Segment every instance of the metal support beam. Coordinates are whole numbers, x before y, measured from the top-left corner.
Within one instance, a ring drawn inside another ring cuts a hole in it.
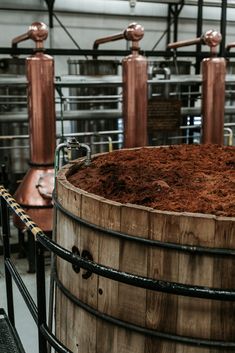
[[[168,6],[168,39],[170,39],[167,43],[171,42],[170,29],[171,24],[173,23],[174,25],[173,41],[175,42],[178,41],[178,23],[179,15],[184,5],[184,0],[181,0],[179,3],[175,4],[170,3]]]
[[[108,50],[100,49],[102,50],[83,49],[77,50],[79,49],[71,49],[49,48],[45,48],[44,53],[54,56],[82,56],[87,55],[92,57],[95,56],[107,56],[122,57],[126,56],[130,54],[130,50]],[[34,53],[34,50],[30,48],[21,48],[13,49],[10,47],[0,47],[0,54],[17,55],[29,55]],[[156,51],[154,50],[140,50],[140,53],[147,57],[151,56],[152,57],[166,57],[170,58],[174,56],[173,51],[163,50]],[[210,56],[209,50],[208,52],[195,53],[197,51],[184,51],[180,50],[182,51],[177,52],[177,56],[182,57],[198,57],[202,59]],[[235,52],[230,52],[225,55],[228,57],[235,57]]]
[[[55,0],[45,0],[46,3],[48,8],[49,20],[49,28],[53,28],[53,13]]]
[[[223,0],[221,6],[221,19],[220,28],[220,32],[222,36],[222,40],[220,46],[220,56],[224,57],[225,56],[225,52],[226,34],[226,29],[227,11],[227,0]]]
[[[7,299],[7,303],[8,315],[11,323],[14,328],[15,326],[14,306],[13,295],[13,291],[12,278],[8,268],[7,268],[6,264],[6,260],[10,259],[10,240],[9,242],[10,234],[10,226],[9,209],[7,203],[5,199],[1,197],[1,215],[2,229],[2,233],[4,252],[4,261],[6,285]]]
[[[196,36],[197,38],[201,36],[202,35],[203,15],[203,0],[198,0],[198,5],[197,22],[197,29]],[[201,59],[198,55],[196,58],[195,73],[195,74],[199,74],[200,72],[200,67]],[[196,50],[197,54],[201,53],[201,43],[198,43],[196,47]]]

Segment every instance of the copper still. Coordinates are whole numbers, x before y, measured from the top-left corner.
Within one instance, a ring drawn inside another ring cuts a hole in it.
[[[147,145],[147,82],[148,78],[147,67],[147,59],[139,53],[140,49],[139,42],[144,36],[144,30],[142,26],[136,23],[132,23],[121,33],[98,39],[94,42],[93,49],[98,49],[99,44],[101,44],[122,39],[125,39],[132,42],[131,50],[131,54],[122,60],[123,74],[123,106],[124,128],[124,147],[126,148],[139,147]]]
[[[34,22],[29,28],[28,32],[13,39],[11,46],[16,47],[17,43],[30,39],[36,43],[35,54],[26,59],[26,68],[28,84],[28,89],[27,93],[28,99],[29,130],[30,140],[30,159],[29,164],[30,168],[23,179],[14,196],[16,200],[27,212],[34,221],[43,231],[48,232],[52,230],[52,192],[54,184],[54,153],[56,146],[56,125],[55,112],[54,89],[54,61],[52,57],[43,53],[43,41],[48,37],[48,30],[46,24],[39,22]],[[14,222],[19,229],[23,227],[17,218]]]
[[[201,141],[205,144],[210,144],[208,143],[223,145],[224,141],[224,116],[225,92],[226,59],[222,58],[216,57],[216,48],[223,38],[219,32],[212,30],[208,30],[204,35],[199,38],[183,41],[181,41],[169,44],[168,47],[173,49],[199,43],[204,44],[209,46],[211,51],[211,56],[202,60],[201,71],[202,69],[202,137]]]

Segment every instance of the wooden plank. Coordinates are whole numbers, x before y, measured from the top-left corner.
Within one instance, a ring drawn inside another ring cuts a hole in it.
[[[118,282],[99,276],[98,281],[98,310],[102,313],[115,317],[118,315]],[[118,328],[114,325],[101,320],[97,320],[97,353],[119,353],[117,340],[118,334]],[[120,239],[107,235],[103,233],[99,233],[99,263],[108,266],[112,268],[119,269],[119,255]],[[121,208],[121,204],[104,199],[100,204],[99,212],[100,210],[99,225],[102,227],[111,230],[120,231]]]
[[[79,345],[80,351],[92,353],[96,351],[96,317],[81,309],[79,309],[79,313],[76,313],[78,321],[77,323],[78,327]],[[79,282],[77,288],[77,296],[79,300],[97,310],[98,301],[97,303],[98,291],[98,277],[94,274],[87,278],[84,277],[88,271],[81,269],[79,276]],[[98,262],[98,247],[99,245],[97,232],[87,227],[81,226],[80,230],[79,247],[82,257],[84,251],[88,252],[91,255],[94,262]],[[100,198],[84,192],[81,199],[81,218],[93,224],[98,224],[99,220],[99,212]]]
[[[210,339],[210,331],[212,323],[211,310],[212,301],[204,299],[185,297],[179,296],[178,301],[177,328],[177,334],[197,338],[201,338]],[[212,247],[214,243],[215,223],[215,219],[213,216],[203,215],[194,215],[185,213],[179,218],[180,243],[185,244]],[[212,287],[213,283],[213,257],[204,254],[200,255],[181,253],[179,257],[179,273],[178,282],[188,284],[202,286]],[[195,353],[195,346],[177,345],[176,353]],[[208,353],[208,348],[201,348],[196,350],[201,353]]]
[[[66,319],[67,317],[67,299],[57,287],[57,292],[56,290],[57,296],[57,312],[58,318],[55,319],[59,321],[57,326],[59,327],[58,332],[58,336],[62,343],[66,344],[67,326],[67,320],[63,318],[65,318],[65,312],[66,314]],[[66,217],[62,214],[61,213],[57,219],[58,220],[57,231],[57,242],[62,246],[67,249],[66,240],[66,236],[65,236],[67,228],[65,227],[66,223],[65,221]],[[63,260],[58,257],[56,258],[57,266],[57,271],[59,280],[66,286],[67,279],[64,275],[68,272],[67,271],[68,264]],[[57,215],[58,217],[58,212]]]
[[[147,296],[147,306],[146,327],[158,331],[166,333],[175,333],[177,329],[177,313],[178,297],[176,296],[154,291],[148,291]],[[168,281],[176,281],[178,278],[178,269],[179,255],[176,251],[153,247],[149,247],[148,252],[148,277],[151,278]],[[150,239],[158,241],[178,243],[179,230],[178,219],[177,214],[157,211],[152,211],[150,214]],[[145,351],[147,353],[153,353],[157,351],[159,353],[175,353],[176,348],[176,344],[171,341],[163,340],[147,337]]]
[[[136,324],[145,327],[146,305],[146,290],[144,289],[131,286],[119,283],[119,312],[118,316],[122,320]],[[131,273],[143,276],[147,276],[147,250],[145,246],[130,241],[121,241],[120,252],[120,270]],[[133,205],[122,205],[121,214],[121,231],[130,235],[148,238],[149,216],[149,209]],[[134,332],[121,330],[118,334],[118,340],[119,348],[122,353],[143,353],[145,348],[145,336]]]
[[[68,299],[64,298],[63,307],[64,317],[60,317],[62,321],[61,326],[73,328],[73,334],[69,334],[66,338],[62,337],[70,350],[78,344],[81,351],[94,352],[96,345],[96,318],[92,316],[77,306],[71,305]],[[97,261],[98,255],[98,238],[95,232],[79,224],[65,215],[59,212],[58,231],[58,240],[61,245],[71,251],[75,246],[82,256],[84,249],[93,255],[94,261]],[[62,187],[58,182],[59,201],[66,210],[92,223],[96,223],[99,218],[99,200],[89,196],[89,194],[73,187],[66,181],[62,180]],[[70,264],[60,259],[59,264],[60,273],[58,275],[64,286],[76,297],[81,301],[97,309],[97,276],[93,274],[88,279],[82,278],[86,270],[81,269],[79,273],[75,272]],[[75,326],[77,331],[74,331]]]
[[[58,288],[59,287],[55,287],[55,333],[57,338],[61,340],[61,311],[62,307],[61,302],[61,297],[62,293],[61,292]]]
[[[87,270],[81,270],[81,279],[78,290],[80,300],[97,309],[98,281],[96,275],[93,274],[87,279],[82,278]],[[93,224],[99,224],[99,217],[100,197],[92,196],[88,194],[82,194],[81,214],[81,218]],[[81,255],[83,251],[87,251],[91,254],[94,261],[98,263],[98,233],[95,231],[85,226],[81,226],[80,243],[80,249]]]
[[[234,341],[235,333],[235,302],[220,301],[214,301],[212,304],[212,314],[211,337],[226,341]],[[234,258],[229,256],[225,257],[220,257],[216,256],[214,260],[213,283],[213,287],[224,289],[235,289],[235,273]],[[216,220],[215,237],[215,246],[220,248],[235,249],[235,218],[218,217]],[[218,349],[213,351],[213,353],[222,352]]]
[[[65,343],[66,341],[66,347],[70,347],[68,348],[73,352],[77,352],[79,346],[80,338],[77,331],[76,326],[78,322],[75,319],[75,314],[77,311],[80,312],[80,308],[79,308],[71,301],[66,298],[64,298],[66,302],[66,317],[65,319],[65,314],[63,310],[63,315],[62,320],[66,321],[66,330],[67,328],[66,334],[66,338]],[[63,301],[62,304],[63,306]]]

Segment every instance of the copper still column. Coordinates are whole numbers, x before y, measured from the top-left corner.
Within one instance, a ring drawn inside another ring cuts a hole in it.
[[[136,23],[131,23],[128,28],[121,33],[103,38],[97,39],[94,44],[93,48],[97,49],[99,44],[101,44],[122,39],[125,39],[132,42],[131,50],[131,54],[123,59],[122,63],[123,69],[123,106],[124,128],[124,147],[126,148],[139,147],[147,145],[147,81],[148,77],[147,70],[147,59],[143,56],[139,54],[140,47],[139,46],[139,41],[144,37],[144,30],[142,26]]]
[[[224,141],[224,116],[225,94],[225,86],[226,62],[224,58],[216,57],[216,48],[222,39],[221,34],[213,30],[208,30],[202,37],[191,40],[172,43],[167,46],[170,48],[176,48],[201,43],[209,46],[211,51],[211,56],[202,60],[201,71],[202,69],[202,137],[201,141],[205,144],[216,144],[223,145]]]
[[[29,28],[27,33],[13,39],[12,44],[13,48],[18,43],[28,39],[32,39],[36,43],[35,54],[26,59],[26,64],[28,84],[28,106],[29,124],[30,146],[30,160],[29,164],[30,168],[16,192],[15,197],[18,203],[24,207],[29,215],[40,228],[46,232],[52,231],[52,193],[54,181],[54,153],[56,145],[56,129],[54,91],[54,61],[52,57],[43,53],[43,41],[48,37],[48,31],[46,25],[40,22],[35,22]],[[21,229],[22,225],[15,219],[16,226]]]

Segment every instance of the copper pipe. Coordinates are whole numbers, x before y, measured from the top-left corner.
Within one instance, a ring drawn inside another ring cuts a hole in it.
[[[16,37],[12,40],[12,48],[17,48],[17,44],[28,39],[29,39],[29,34],[28,32],[26,33]]]
[[[125,30],[125,38],[132,41],[132,53],[122,60],[123,68],[123,104],[124,126],[124,147],[127,148],[147,146],[147,97],[147,81],[148,77],[147,68],[147,59],[143,56],[139,54],[139,40],[143,38],[144,34],[144,29],[140,25],[133,23]]]
[[[132,42],[131,50],[132,52],[130,55],[123,59],[122,63],[123,67],[123,101],[124,131],[124,147],[128,148],[135,147],[139,147],[147,145],[147,82],[148,78],[147,69],[147,59],[143,56],[139,54],[139,41],[144,37],[144,30],[142,26],[136,23],[131,23],[123,32],[115,35],[97,39],[94,44],[93,48],[97,49],[99,44],[106,43],[110,41],[124,39]]]
[[[142,26],[141,26],[136,23],[131,23],[124,31],[120,33],[104,37],[98,39],[94,41],[93,48],[94,50],[98,49],[99,45],[102,44],[106,43],[123,39],[135,41],[139,41],[143,36],[144,34]]]
[[[56,145],[55,136],[56,132],[55,119],[54,78],[54,63],[53,58],[41,52],[37,52],[34,56],[27,58],[26,63],[27,67],[28,89],[28,103],[29,119],[30,141],[30,163],[39,165],[46,164],[53,165],[54,157],[54,153]]]
[[[134,52],[129,56],[123,59],[123,105],[124,127],[124,147],[127,148],[147,146],[147,62],[146,58]]]
[[[36,43],[35,54],[26,59],[28,87],[28,106],[29,124],[30,146],[30,168],[16,192],[15,197],[18,203],[22,205],[37,224],[45,231],[50,231],[52,228],[52,198],[51,196],[54,184],[54,153],[56,145],[55,103],[54,96],[54,62],[53,58],[43,53],[43,41],[48,37],[48,31],[46,25],[40,22],[34,22],[29,28],[28,32],[21,36],[16,37],[11,43],[15,46],[23,40],[31,39]],[[22,226],[16,218],[14,222],[20,229]]]
[[[169,43],[167,47],[170,49],[176,49],[176,48],[188,46],[198,44],[202,44],[207,45],[211,48],[218,46],[222,39],[222,37],[220,33],[214,30],[208,30],[200,37],[193,39]]]
[[[95,40],[94,44],[93,45],[93,49],[96,50],[97,50],[100,44],[103,44],[109,42],[120,40],[124,38],[124,32],[120,33],[112,35],[105,37]]]
[[[136,43],[138,48],[138,41],[143,38],[144,34],[144,31],[142,26],[136,23],[131,23],[123,32],[116,34],[104,37],[98,39],[94,41],[93,48],[94,50],[98,49],[99,45],[102,44],[106,43],[123,39],[130,40],[133,42],[132,45],[136,46]],[[94,59],[98,58],[96,57],[98,56],[93,56]]]
[[[199,44],[203,41],[202,40],[201,37],[197,38],[189,40],[179,41],[168,44],[167,48],[171,49],[175,49],[181,47],[189,46],[192,45]]]
[[[202,143],[207,144],[209,143],[223,145],[224,141],[224,115],[225,93],[226,60],[223,58],[212,57],[214,58],[208,58],[203,60],[202,65],[202,74],[203,78],[202,87]]]
[[[226,50],[229,51],[230,51],[230,49],[235,47],[235,42],[233,42],[231,43],[226,46]]]
[[[209,46],[211,51],[211,57],[202,60],[202,75],[203,79],[202,86],[202,143],[206,144],[207,143],[218,144],[223,145],[224,114],[225,94],[225,85],[226,63],[225,58],[215,58],[216,48],[223,38],[220,33],[213,30],[209,30],[202,36],[193,40],[188,40],[169,44],[167,48],[177,48],[182,46],[202,43]]]
[[[106,37],[100,38],[96,40],[95,41],[93,45],[93,49],[96,50],[97,50],[100,44],[102,44],[123,39],[124,39],[124,32],[120,33],[112,35]],[[97,55],[93,55],[93,59],[97,59]]]
[[[53,165],[54,157],[54,153],[56,145],[55,137],[56,131],[55,121],[54,90],[54,62],[53,58],[41,52],[43,48],[43,41],[47,39],[48,33],[47,27],[44,23],[38,22],[34,22],[29,28],[28,32],[13,39],[11,44],[15,45],[20,42],[27,39],[32,39],[36,44],[35,55],[31,56],[26,59],[28,86],[28,106],[29,120],[30,142],[30,163],[34,165]]]

